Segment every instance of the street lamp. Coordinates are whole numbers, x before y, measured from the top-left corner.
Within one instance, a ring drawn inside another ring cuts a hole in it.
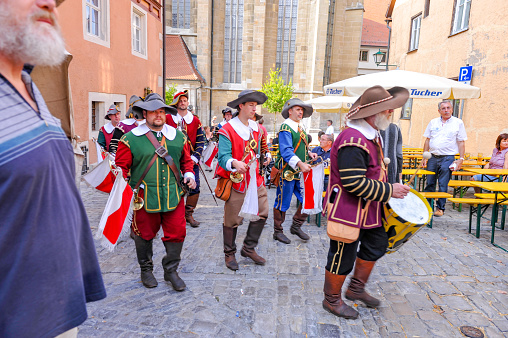
[[[374,59],[375,63],[378,67],[381,66],[388,68],[389,66],[393,66],[398,67],[397,65],[387,65],[389,64],[381,65],[381,64],[386,55],[386,52],[382,52],[379,48],[378,52],[374,53]]]

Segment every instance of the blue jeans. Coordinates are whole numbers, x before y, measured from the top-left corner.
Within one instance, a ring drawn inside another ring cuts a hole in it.
[[[439,158],[432,156],[428,161],[426,170],[431,171],[435,173],[435,175],[427,175],[427,184],[424,190],[426,192],[436,192],[436,179],[439,183],[439,192],[447,192],[448,188],[448,183],[450,179],[451,175],[451,171],[449,167],[455,160],[455,155],[448,155]],[[446,199],[441,197],[437,202],[437,208],[444,211],[445,207]]]

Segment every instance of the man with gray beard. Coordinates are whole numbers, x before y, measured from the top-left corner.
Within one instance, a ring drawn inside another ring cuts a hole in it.
[[[86,302],[104,299],[106,294],[85,209],[74,181],[74,159],[71,145],[60,125],[60,121],[51,115],[37,87],[32,81],[29,74],[34,65],[50,66],[59,64],[64,58],[64,44],[57,21],[57,3],[53,0],[1,0],[0,5],[0,101],[0,113],[2,117],[2,128],[0,132],[0,214],[2,218],[0,242],[0,310],[0,337],[54,337],[65,333],[69,336],[77,336],[77,327],[87,319]]]
[[[342,241],[330,239],[325,276],[323,308],[336,316],[352,319],[358,318],[358,312],[343,301],[341,297],[342,287],[347,276],[355,267],[353,276],[346,292],[346,298],[353,301],[361,301],[368,307],[379,307],[380,301],[365,292],[365,287],[376,261],[385,254],[388,244],[388,237],[382,223],[382,204],[387,202],[391,198],[404,198],[408,193],[410,188],[399,183],[389,184],[386,178],[386,170],[379,131],[387,128],[390,123],[390,117],[394,109],[401,107],[408,100],[409,92],[404,88],[396,87],[386,90],[379,85],[367,89],[353,105],[347,115],[349,128],[340,133],[331,149],[330,162],[330,176],[326,200],[331,204],[328,215],[328,221],[337,223],[356,235],[347,237],[336,234]]]

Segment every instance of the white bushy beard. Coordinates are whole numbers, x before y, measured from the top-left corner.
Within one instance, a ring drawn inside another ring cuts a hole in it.
[[[65,44],[61,34],[61,31],[56,19],[55,15],[44,10],[40,10],[21,21],[16,17],[16,13],[12,13],[9,2],[1,1],[0,6],[0,53],[14,62],[26,63],[34,65],[55,66],[61,63],[65,57]],[[41,17],[51,17],[54,23],[54,27],[47,23],[35,21]]]
[[[374,125],[379,129],[377,130],[384,130],[388,128],[391,122],[385,114],[384,114],[379,113],[375,115]]]

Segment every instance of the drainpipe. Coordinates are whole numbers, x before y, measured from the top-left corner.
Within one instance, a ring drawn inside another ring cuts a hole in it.
[[[162,4],[163,8],[162,14],[163,28],[162,32],[163,38],[163,57],[162,64],[163,62],[162,82],[163,90],[162,92],[163,96],[162,96],[165,103],[166,91],[166,5],[165,7],[166,0],[163,0]]]
[[[391,30],[390,23],[392,20],[393,19],[389,18],[385,20],[387,24],[387,27],[389,30],[388,45],[386,59],[386,71],[388,71],[389,59],[390,46],[391,38]]]
[[[211,125],[212,115],[212,86],[213,64],[213,44],[214,22],[214,0],[212,0],[211,3],[211,23],[210,44],[210,71],[209,86],[210,90],[209,105],[209,120],[208,125]]]

